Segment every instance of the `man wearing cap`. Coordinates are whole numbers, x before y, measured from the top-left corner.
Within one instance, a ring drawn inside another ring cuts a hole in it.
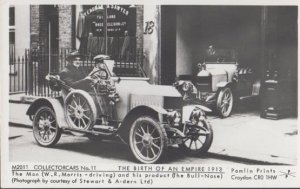
[[[106,70],[105,72],[106,68],[106,67],[104,63],[104,60],[108,60],[109,58],[109,56],[100,54],[100,55],[95,56],[93,59],[95,63],[95,65],[93,69],[90,73],[89,75],[93,74],[91,73],[100,72],[97,74],[101,77],[100,78],[104,79],[108,79],[108,74]],[[101,73],[101,70],[105,70],[103,71]]]
[[[68,64],[60,73],[60,79],[73,88],[77,89],[81,89],[87,91],[91,90],[91,88],[89,84],[93,79],[86,73],[80,65],[81,65],[82,61],[82,57],[78,51],[74,51],[68,55],[66,59]]]

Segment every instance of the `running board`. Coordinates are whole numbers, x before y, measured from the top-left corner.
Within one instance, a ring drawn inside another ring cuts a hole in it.
[[[111,136],[111,135],[115,134],[115,132],[111,132],[107,133],[109,132],[104,132],[92,130],[85,130],[73,128],[65,128],[64,130],[72,131],[82,133],[97,135]]]
[[[103,125],[94,125],[93,128],[95,129],[99,129],[111,131],[111,132],[114,131],[114,127],[113,126]]]

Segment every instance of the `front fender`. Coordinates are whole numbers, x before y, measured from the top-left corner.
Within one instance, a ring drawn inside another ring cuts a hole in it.
[[[122,122],[125,123],[129,121],[129,122],[134,120],[131,120],[136,118],[136,117],[148,115],[153,117],[154,118],[158,119],[161,123],[162,119],[162,115],[169,113],[163,108],[158,106],[153,106],[139,105],[141,106],[137,106],[130,110],[125,117]]]
[[[43,106],[47,106],[53,109],[54,110],[59,127],[68,127],[68,125],[65,119],[64,115],[64,111],[63,106],[59,99],[51,98],[39,98],[32,102],[26,113],[29,116],[35,115],[36,111]]]
[[[212,112],[212,110],[204,106],[200,105],[186,105],[188,106],[184,106],[182,110],[182,123],[186,123],[184,122],[189,121],[190,116],[192,112],[195,108],[198,108],[205,112]]]
[[[164,115],[168,113],[167,110],[161,107],[157,106],[151,106],[153,105],[149,106],[150,108],[154,110],[160,114],[163,114]]]
[[[230,83],[226,81],[222,81],[222,82],[217,83],[216,87],[217,85],[217,88],[221,88],[226,86]]]

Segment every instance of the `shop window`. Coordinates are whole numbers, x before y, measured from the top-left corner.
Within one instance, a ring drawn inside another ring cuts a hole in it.
[[[15,44],[15,7],[10,7],[9,10],[9,44]]]
[[[15,44],[15,31],[14,30],[10,30],[9,33],[9,44]]]
[[[16,73],[16,71],[14,67],[15,61],[15,7],[10,7],[9,10],[9,57],[10,71],[10,75],[15,75]]]
[[[15,7],[10,7],[9,10],[9,26],[14,26],[15,24]]]
[[[106,19],[107,23],[106,27],[107,35],[104,34],[105,28],[105,21],[104,14],[105,6],[101,5],[83,5],[83,9],[79,16],[77,24],[77,37],[80,41],[80,45],[79,49],[82,54],[86,54],[91,58],[99,54],[108,54],[113,60],[122,59],[122,61],[131,62],[135,61],[136,45],[136,12],[135,8],[128,5],[106,5],[107,15]]]

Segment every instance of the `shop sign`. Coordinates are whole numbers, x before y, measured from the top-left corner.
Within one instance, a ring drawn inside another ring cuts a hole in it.
[[[108,36],[124,36],[125,29],[126,30],[130,30],[131,28],[129,21],[135,23],[135,15],[131,14],[128,8],[130,6],[111,5],[107,5],[107,32]],[[104,36],[104,9],[103,5],[97,5],[91,8],[90,8],[83,13],[84,16],[86,16],[90,17],[90,32],[95,36]],[[131,31],[128,32],[132,35],[134,35],[135,34]]]

